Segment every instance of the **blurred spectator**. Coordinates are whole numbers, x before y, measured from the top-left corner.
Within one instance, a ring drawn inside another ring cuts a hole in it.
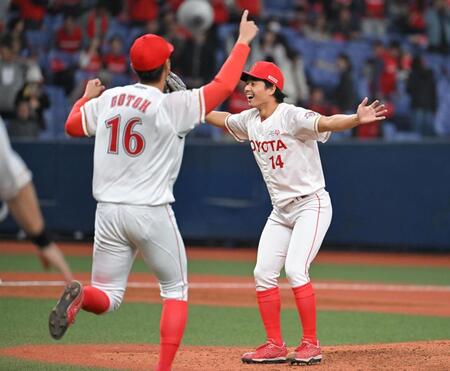
[[[17,6],[19,10],[20,14],[20,18],[24,20],[25,22],[26,29],[36,30],[41,28],[44,18],[46,14],[46,8],[49,2],[50,1],[44,0],[13,0],[11,5]]]
[[[325,95],[324,90],[320,87],[313,87],[311,90],[309,102],[306,104],[306,108],[319,113],[327,116],[331,115],[335,113],[333,108],[325,99]]]
[[[359,30],[360,32],[358,21],[353,17],[351,12],[348,7],[342,7],[339,11],[339,16],[337,22],[333,25],[332,30],[332,35],[335,40],[349,40],[357,38],[359,35]]]
[[[82,18],[83,29],[85,30],[85,35],[89,42],[95,38],[100,39],[102,43],[108,29],[110,22],[110,15],[107,4],[107,0],[98,0],[95,7],[87,12]]]
[[[4,118],[10,118],[14,116],[15,108],[15,98],[17,94],[24,85],[27,67],[23,62],[19,61],[13,47],[13,43],[11,38],[9,35],[5,35],[1,40],[0,49],[0,109],[0,115]]]
[[[126,3],[129,22],[130,26],[135,27],[140,27],[144,26],[147,22],[152,21],[157,19],[159,14],[158,4],[156,0],[127,0]]]
[[[305,36],[312,40],[317,41],[325,41],[330,39],[330,35],[327,18],[322,14],[318,14],[314,19],[310,26],[309,24],[304,27],[304,32]]]
[[[379,66],[381,67],[379,73],[379,84],[378,84],[382,97],[390,97],[396,90],[397,83],[398,61],[398,47],[396,42],[392,42],[389,48],[387,49],[380,43],[376,43],[374,48],[375,50],[375,55]]]
[[[437,107],[437,100],[436,83],[432,71],[426,67],[421,56],[416,56],[413,61],[412,70],[407,83],[407,90],[411,97],[411,118],[413,126],[415,132],[423,136],[432,136],[435,134],[434,125],[434,117]]]
[[[29,101],[25,99],[17,100],[16,110],[16,114],[14,118],[9,121],[8,130],[10,138],[29,138],[34,139],[38,137],[41,130],[37,120],[33,119],[31,113],[31,109]]]
[[[435,0],[430,8],[426,12],[425,16],[426,28],[429,44],[430,51],[434,51],[446,54],[450,53],[450,7],[446,0]]]
[[[194,33],[192,38],[188,39],[184,45],[179,57],[177,68],[184,79],[188,88],[197,88],[211,80],[216,72],[216,60],[214,39],[210,37],[208,39],[208,33]]]
[[[385,9],[385,0],[364,0],[364,13],[362,21],[362,29],[365,35],[376,39],[383,38],[386,32]]]
[[[227,2],[224,0],[211,0],[211,4],[213,8],[214,16],[214,22],[212,22],[216,25],[220,25],[228,22],[230,18],[229,10],[225,3]]]
[[[17,17],[14,17],[9,20],[7,30],[8,33],[11,38],[12,43],[12,47],[15,54],[19,56],[26,50],[27,44],[25,33],[25,24],[24,20]]]
[[[334,95],[334,100],[340,112],[346,113],[355,111],[356,95],[355,87],[354,82],[352,76],[352,66],[349,57],[345,54],[340,54],[337,59],[337,66],[339,70],[340,74],[339,82],[335,90]]]
[[[48,96],[43,89],[43,84],[44,80],[40,68],[36,65],[35,65],[28,68],[26,75],[26,83],[17,95],[15,100],[16,108],[20,101],[25,101],[29,102],[30,118],[36,122],[40,130],[45,130],[46,127],[44,117],[44,111],[50,107],[50,101]]]
[[[287,95],[285,102],[299,105],[308,101],[310,92],[305,73],[304,63],[300,54],[293,50],[287,50],[287,59],[284,64],[283,69],[285,80],[284,91]]]
[[[103,81],[105,76],[101,74],[103,64],[102,55],[100,50],[101,42],[99,38],[93,38],[86,48],[82,50],[79,56],[79,68],[75,74],[75,87],[70,94],[70,101],[76,101],[82,94],[88,79],[99,78]]]
[[[262,11],[262,1],[260,0],[234,0],[235,10],[235,15],[237,19],[240,19],[242,13],[246,8],[249,12],[249,18],[256,21],[256,22],[260,20]]]
[[[131,81],[128,75],[129,69],[129,64],[128,60],[127,55],[124,50],[124,44],[122,38],[118,36],[114,36],[109,40],[109,44],[108,51],[103,57],[103,63],[105,70],[107,78],[107,83],[108,87],[113,87],[122,85],[126,85]]]
[[[81,27],[77,25],[77,22],[75,16],[71,14],[67,14],[64,18],[62,27],[57,30],[55,43],[58,50],[63,52],[70,53],[70,54],[79,52],[81,50],[83,38],[82,31]]]

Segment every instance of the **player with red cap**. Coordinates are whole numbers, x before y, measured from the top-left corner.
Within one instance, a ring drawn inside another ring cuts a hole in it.
[[[238,114],[214,111],[207,115],[206,121],[216,126],[227,129],[236,140],[250,142],[253,153],[267,186],[273,207],[260,238],[254,275],[259,310],[268,340],[255,350],[244,354],[241,359],[245,363],[271,363],[312,364],[321,362],[322,355],[316,332],[316,305],[314,291],[310,281],[309,268],[320,247],[331,221],[332,209],[330,198],[326,189],[317,142],[326,142],[333,131],[347,130],[359,125],[385,119],[385,106],[377,101],[368,106],[366,97],[359,105],[355,114],[349,115],[339,114],[327,117],[312,111],[283,102],[285,96],[283,92],[284,78],[280,69],[273,63],[261,61],[254,64],[250,71],[242,73],[241,80],[245,81],[244,91],[251,108]],[[281,305],[278,280],[283,265],[294,295],[303,331],[299,346],[289,354],[281,333],[280,318]]]
[[[135,40],[130,50],[131,64],[139,79],[139,83],[105,90],[99,79],[89,80],[84,96],[76,102],[66,122],[66,131],[71,136],[95,136],[93,187],[93,194],[97,204],[91,285],[83,285],[75,280],[67,286],[49,317],[49,331],[53,338],[60,339],[72,323],[80,309],[97,314],[116,310],[121,304],[127,284],[128,275],[136,255],[139,251],[147,264],[157,277],[163,302],[160,324],[160,349],[157,370],[161,371],[170,369],[183,335],[188,313],[187,306],[188,293],[186,253],[171,205],[174,201],[173,186],[180,168],[186,134],[203,121],[206,114],[223,101],[235,90],[250,51],[249,44],[258,31],[254,22],[247,20],[248,11],[244,11],[240,25],[239,37],[230,55],[213,81],[199,89],[187,90],[181,80],[170,71],[170,58],[174,47],[162,37],[152,34],[146,34]]]

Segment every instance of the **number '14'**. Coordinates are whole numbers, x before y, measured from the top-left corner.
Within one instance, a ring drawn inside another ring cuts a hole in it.
[[[284,166],[284,164],[282,160],[281,155],[277,155],[276,157],[272,156],[269,158],[271,161],[272,169],[281,168],[285,167]]]

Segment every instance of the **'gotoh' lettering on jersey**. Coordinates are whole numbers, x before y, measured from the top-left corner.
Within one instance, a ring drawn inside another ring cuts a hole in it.
[[[251,140],[250,142],[252,150],[255,151],[260,152],[277,151],[287,149],[287,147],[281,139],[277,139],[279,140],[263,141],[263,142]]]
[[[150,104],[151,102],[148,100],[141,97],[137,97],[133,95],[129,94],[122,94],[114,96],[113,96],[111,100],[111,108],[117,106],[127,106],[125,107],[131,106],[131,107],[140,111],[144,113]]]

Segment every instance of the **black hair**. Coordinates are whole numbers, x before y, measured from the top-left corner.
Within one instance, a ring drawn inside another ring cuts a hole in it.
[[[284,101],[285,96],[277,86],[275,92],[273,95],[277,103],[283,103]],[[266,89],[269,89],[273,87],[275,85],[265,80],[260,80],[264,82]]]
[[[164,70],[164,65],[166,64],[164,64],[155,69],[146,71],[135,71],[141,83],[154,83],[159,81],[161,77]]]

